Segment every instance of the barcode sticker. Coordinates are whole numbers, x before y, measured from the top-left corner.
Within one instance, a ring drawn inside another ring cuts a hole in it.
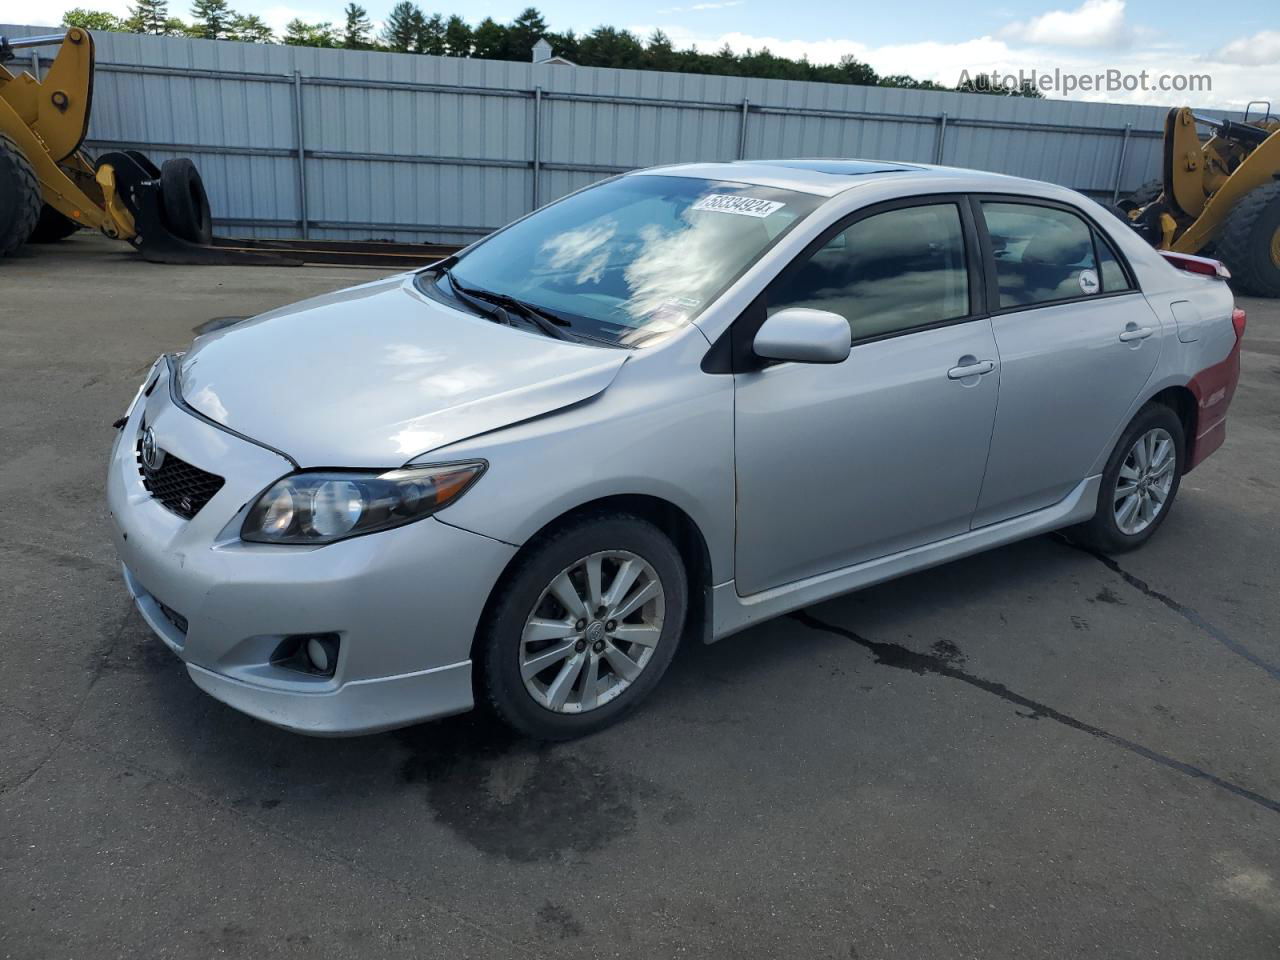
[[[786,203],[736,195],[711,194],[701,198],[692,206],[692,210],[711,211],[760,218],[766,218],[784,206]]]

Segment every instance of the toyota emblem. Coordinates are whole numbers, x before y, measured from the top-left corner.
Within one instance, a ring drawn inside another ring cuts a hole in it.
[[[158,470],[164,461],[164,452],[158,447],[153,428],[147,426],[142,439],[140,453],[142,462],[145,467],[152,471]]]

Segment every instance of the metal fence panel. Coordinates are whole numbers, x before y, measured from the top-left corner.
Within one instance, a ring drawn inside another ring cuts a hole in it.
[[[966,166],[1056,182],[1107,200],[1157,176],[1164,108],[714,76],[588,68],[104,33],[97,35],[98,70],[88,146],[92,151],[138,148],[158,161],[189,154],[202,170],[220,234],[265,237],[385,238],[403,241],[465,242],[580,187],[623,170],[668,163],[746,158],[849,156]],[[10,37],[50,32],[48,27],[0,26]]]

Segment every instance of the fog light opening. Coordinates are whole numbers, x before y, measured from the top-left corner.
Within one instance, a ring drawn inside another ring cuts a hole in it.
[[[319,634],[291,635],[282,639],[269,661],[275,666],[304,673],[318,677],[334,677],[339,651],[339,636],[335,633]]]

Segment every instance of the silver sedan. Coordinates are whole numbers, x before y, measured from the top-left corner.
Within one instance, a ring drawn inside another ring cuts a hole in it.
[[[212,696],[272,724],[312,734],[360,734],[468,710],[478,698],[524,734],[552,740],[584,735],[618,719],[656,687],[681,642],[717,641],[754,623],[841,593],[1059,527],[1104,552],[1138,547],[1168,518],[1181,478],[1223,442],[1245,321],[1213,261],[1162,257],[1094,202],[1058,186],[975,172],[893,163],[817,160],[688,165],[629,173],[568,196],[434,266],[317,298],[221,329],[156,362],[118,429],[106,489],[125,581],[144,619]]]

